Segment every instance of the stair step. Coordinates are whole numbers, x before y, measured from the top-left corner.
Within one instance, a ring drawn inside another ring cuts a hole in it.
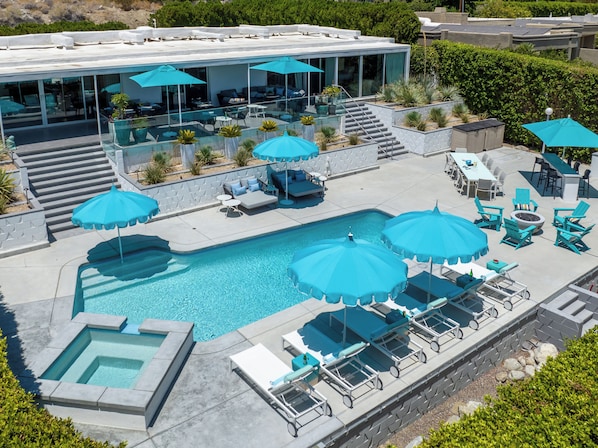
[[[110,165],[106,160],[102,163],[91,164],[78,167],[55,167],[54,171],[47,171],[43,173],[37,172],[29,172],[29,179],[34,185],[38,182],[42,182],[51,181],[57,179],[63,179],[61,180],[69,179],[73,176],[88,174],[93,174],[102,171],[102,172],[108,170],[113,171]]]
[[[576,316],[584,309],[586,305],[583,301],[577,300],[574,301],[564,308],[561,308],[564,315]]]
[[[35,180],[35,190],[38,195],[59,191],[62,189],[67,189],[74,190],[80,187],[91,186],[99,183],[116,182],[116,177],[112,169],[102,169],[96,172],[96,170],[79,174],[72,174],[68,176],[69,183],[65,183],[65,178],[61,177],[50,178],[46,180]]]
[[[75,169],[79,168],[88,167],[92,165],[99,165],[107,163],[105,156],[98,156],[93,158],[77,161],[70,162],[61,164],[57,166],[46,163],[44,166],[35,168],[33,173],[33,177],[42,174],[46,174],[58,171],[65,171],[71,169]]]
[[[578,294],[571,290],[566,290],[554,299],[548,304],[550,308],[555,309],[562,310],[572,303],[578,299]]]
[[[99,146],[80,146],[82,147],[68,148],[63,148],[40,151],[29,153],[18,154],[27,164],[36,162],[42,160],[54,160],[60,157],[71,157],[83,154],[103,154],[103,149]]]
[[[597,324],[598,326],[598,319],[589,319],[582,327],[582,334],[584,334],[588,331],[595,327]]]
[[[53,208],[52,205],[57,204],[55,205],[74,203],[78,202],[80,197],[92,197],[102,193],[109,192],[110,186],[105,183],[100,183],[100,184],[89,186],[84,186],[73,190],[65,189],[47,194],[40,195],[38,199],[44,208],[49,209]]]
[[[68,203],[64,202],[55,203],[51,203],[44,206],[45,211],[46,219],[53,218],[61,215],[68,214],[72,214],[72,210],[77,206],[81,204],[95,196],[96,195],[90,195],[78,197]]]
[[[43,167],[61,165],[77,162],[92,160],[102,159],[104,158],[103,154],[100,154],[96,152],[90,153],[84,152],[86,153],[82,153],[67,155],[58,155],[53,158],[46,158],[34,161],[26,161],[27,168],[31,170],[36,170]]]
[[[593,312],[586,308],[584,308],[574,316],[583,323],[587,322],[588,321],[593,318],[594,314]]]

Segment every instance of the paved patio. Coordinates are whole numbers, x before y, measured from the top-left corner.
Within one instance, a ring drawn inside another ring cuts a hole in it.
[[[85,434],[98,439],[116,442],[127,439],[129,446],[146,448],[234,446],[257,447],[310,447],[330,433],[344,426],[350,426],[381,403],[435,367],[476,344],[479,339],[534,306],[595,266],[598,252],[595,232],[584,239],[592,249],[581,255],[554,246],[556,231],[550,224],[553,207],[574,207],[576,203],[566,203],[551,196],[541,197],[528,181],[536,154],[505,147],[487,153],[507,174],[504,194],[491,204],[504,206],[506,216],[512,209],[511,201],[516,187],[529,187],[547,221],[542,233],[534,236],[532,245],[516,250],[499,242],[505,231],[484,230],[488,235],[490,251],[479,263],[495,258],[519,264],[512,277],[527,284],[532,298],[508,312],[500,306],[498,319],[486,320],[478,332],[466,327],[464,340],[452,340],[434,354],[422,340],[429,362],[406,369],[398,380],[385,371],[381,374],[385,390],[371,392],[356,401],[353,410],[344,406],[340,395],[322,380],[316,388],[330,399],[334,417],[320,417],[299,430],[299,438],[293,439],[287,431],[287,423],[237,372],[231,372],[228,357],[260,341],[290,365],[291,355],[281,347],[280,336],[327,312],[340,308],[313,299],[212,341],[196,343],[153,425],[146,431],[133,431],[76,424]],[[167,240],[174,251],[188,251],[366,209],[378,209],[393,215],[413,210],[431,209],[438,200],[439,209],[473,220],[478,218],[473,199],[459,195],[444,170],[445,156],[441,155],[425,158],[408,155],[395,160],[383,161],[378,169],[349,176],[332,178],[326,184],[328,189],[324,202],[300,202],[293,208],[278,208],[227,219],[214,208],[162,219],[123,230],[122,235],[140,234]],[[3,299],[0,324],[9,341],[9,358],[15,370],[25,367],[53,336],[60,332],[61,324],[69,314],[66,304],[74,291],[78,266],[87,261],[87,252],[102,242],[110,240],[116,250],[115,232],[78,231],[76,235],[56,241],[48,248],[0,259],[0,282]],[[595,202],[596,191],[592,189],[591,207],[586,222],[597,222],[598,212]],[[382,369],[384,361],[368,351],[367,361]],[[423,268],[416,263],[410,262],[410,276]]]

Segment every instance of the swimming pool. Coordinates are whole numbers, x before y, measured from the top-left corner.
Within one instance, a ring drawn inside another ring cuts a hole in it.
[[[296,290],[287,275],[287,268],[295,252],[321,239],[345,237],[350,230],[358,238],[382,244],[380,236],[385,222],[392,216],[376,211],[366,211],[305,225],[263,236],[182,255],[150,250],[128,255],[123,267],[118,259],[84,265],[79,270],[73,313],[84,312],[127,316],[130,323],[138,323],[147,318],[190,321],[195,323],[194,341],[208,341],[304,301],[307,297]]]

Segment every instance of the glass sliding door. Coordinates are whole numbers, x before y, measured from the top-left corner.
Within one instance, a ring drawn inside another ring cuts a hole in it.
[[[82,120],[86,119],[85,106],[85,96],[83,89],[82,81],[80,77],[74,77],[70,78],[54,78],[43,80],[43,102],[48,124],[53,123]]]
[[[406,53],[392,53],[386,55],[385,74],[385,79],[384,83],[389,84],[405,79],[405,63]]]
[[[376,95],[382,86],[383,79],[384,55],[367,55],[363,57],[362,93],[362,96],[371,96]]]
[[[24,81],[18,82],[0,83],[0,105],[2,115],[3,125],[5,129],[10,129],[40,125],[42,124],[42,117],[39,90],[37,81]]]
[[[359,97],[359,86],[360,64],[360,56],[351,56],[349,57],[338,57],[338,84],[344,87],[352,97]]]

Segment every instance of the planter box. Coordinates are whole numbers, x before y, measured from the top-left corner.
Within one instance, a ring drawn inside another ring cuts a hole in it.
[[[159,203],[161,215],[175,214],[211,206],[215,203],[217,196],[223,193],[223,183],[233,180],[254,175],[258,178],[267,179],[269,165],[275,171],[285,169],[285,163],[274,163],[238,168],[219,173],[202,175],[187,179],[147,186],[141,185],[130,176],[122,174],[120,180],[123,190],[136,191],[156,199]],[[314,159],[288,164],[289,169],[301,168],[308,172],[317,172],[334,176],[341,175],[377,166],[378,149],[376,143],[367,142],[363,144],[324,152]]]
[[[425,155],[441,151],[451,149],[451,144],[452,128],[443,128],[427,131],[419,131],[415,128],[411,128],[394,126],[392,130],[393,135],[404,145],[406,149],[413,153],[421,155]]]
[[[33,208],[24,212],[0,215],[0,248],[0,257],[10,256],[23,251],[36,249],[49,245],[47,229],[44,210],[35,198],[30,198],[30,202]]]

